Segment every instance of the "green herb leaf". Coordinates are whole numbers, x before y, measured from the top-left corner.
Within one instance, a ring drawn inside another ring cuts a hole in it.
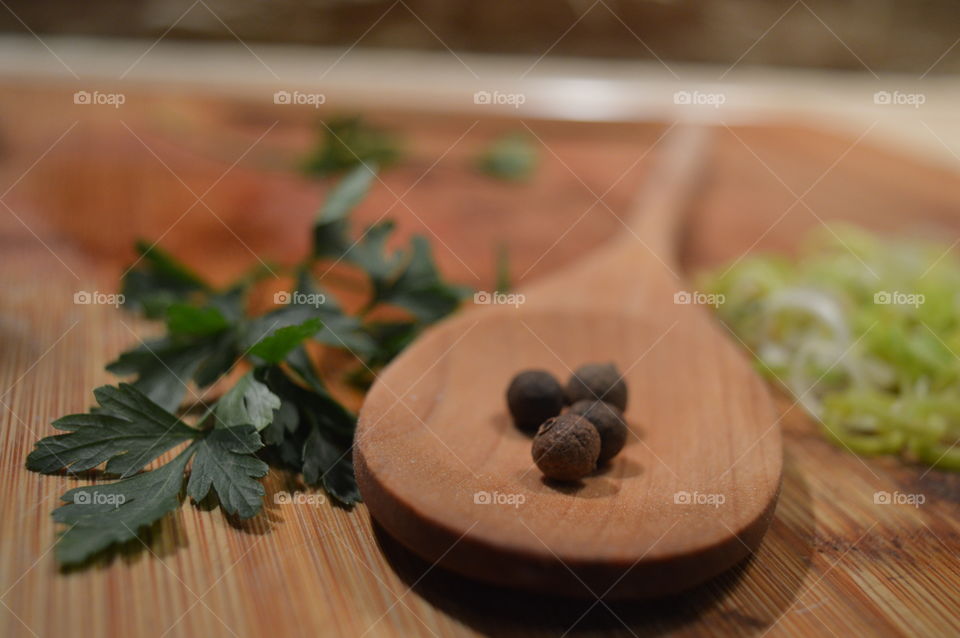
[[[210,286],[190,269],[157,246],[139,239],[135,245],[139,257],[137,263],[124,275],[121,292],[124,296],[124,304],[130,308],[141,310],[150,318],[161,318],[170,304],[179,301],[184,301],[192,293],[210,291]]]
[[[350,505],[360,501],[360,495],[354,476],[351,452],[352,446],[337,442],[320,428],[312,428],[304,444],[303,457],[303,469],[304,481],[309,485],[323,485],[324,489],[342,503]]]
[[[61,564],[77,564],[112,545],[132,540],[144,529],[179,507],[185,467],[195,449],[191,445],[173,460],[160,468],[109,484],[97,484],[71,489],[60,498],[68,503],[54,510],[53,517],[56,522],[65,524],[69,527],[61,534],[55,548],[55,555]]]
[[[178,444],[198,436],[198,431],[185,425],[131,385],[121,383],[119,387],[104,386],[93,391],[102,409],[95,413],[70,415],[54,421],[53,426],[71,433],[42,438],[27,458],[27,467],[35,472],[51,473],[66,468],[73,473],[83,472],[108,461],[105,472],[129,477]]]
[[[377,164],[368,165],[364,164],[356,167],[350,172],[332,189],[314,224],[314,243],[313,254],[318,257],[329,257],[340,258],[350,247],[353,243],[350,238],[348,216],[366,195],[372,182],[377,175]]]
[[[229,513],[248,519],[260,512],[265,491],[263,485],[255,479],[263,477],[269,469],[266,463],[252,455],[263,446],[256,429],[250,425],[213,429],[196,447],[196,455],[193,462],[186,492],[197,502],[204,500],[212,487],[216,492],[222,508]]]
[[[383,221],[368,227],[361,238],[345,255],[345,259],[355,264],[364,270],[365,274],[369,277],[374,288],[374,300],[377,302],[395,274],[403,256],[400,251],[387,251],[386,246],[387,240],[394,230],[394,225],[392,221]]]
[[[268,363],[276,364],[282,362],[286,355],[306,339],[317,333],[323,325],[319,318],[311,318],[301,323],[278,328],[262,338],[249,350],[249,354],[260,358]]]
[[[240,326],[236,325],[232,329],[203,340],[201,347],[193,346],[199,350],[202,349],[205,355],[193,375],[193,379],[199,387],[203,388],[210,385],[230,370],[240,357],[242,353],[239,349],[240,333]]]
[[[296,384],[279,366],[258,370],[259,376],[286,405],[296,406],[296,424],[290,414],[283,414],[284,408],[278,411],[274,421],[265,431],[279,456],[286,465],[303,472],[305,481],[312,485],[322,484],[331,495],[345,505],[352,505],[359,500],[350,452],[356,421],[355,417],[332,398],[320,384],[309,389]],[[313,370],[302,370],[302,362],[297,361],[304,379],[319,379]]]
[[[331,222],[344,220],[366,196],[371,184],[377,175],[377,168],[376,164],[365,165],[357,167],[350,172],[332,189],[325,202],[318,217],[318,222]]]
[[[196,348],[191,344],[175,345],[168,337],[144,342],[139,346],[120,355],[118,359],[107,365],[107,370],[119,376],[138,375],[133,385],[165,410],[174,411],[179,405],[187,389],[186,381],[192,377],[207,353],[203,348]]]
[[[222,428],[233,427],[247,424],[253,426],[257,431],[261,430],[273,421],[275,411],[280,408],[281,403],[279,397],[272,393],[266,385],[255,380],[253,372],[249,372],[240,379],[217,403],[214,410],[216,421],[215,428]]]
[[[279,308],[252,322],[249,331],[249,344],[255,342],[256,338],[273,329],[303,322],[311,318],[319,318],[323,323],[321,330],[312,337],[317,341],[338,348],[345,348],[361,356],[367,355],[376,346],[363,330],[362,323],[359,318],[344,314],[336,299],[314,283],[308,273],[302,272],[298,275],[296,294],[292,295],[290,304]]]
[[[384,322],[374,321],[368,323],[365,327],[367,333],[374,341],[376,345],[372,355],[366,358],[363,366],[356,369],[350,376],[350,381],[357,387],[364,389],[370,386],[374,379],[374,370],[386,365],[406,347],[420,333],[421,325],[417,320]]]
[[[294,432],[299,424],[299,414],[297,410],[297,406],[292,401],[281,399],[280,406],[274,414],[274,418],[271,422],[261,433],[262,438],[267,445],[272,445],[276,446],[282,444],[285,439]],[[299,459],[297,459],[296,467],[299,471]]]
[[[351,439],[356,425],[356,417],[332,397],[324,386],[305,388],[294,382],[278,365],[260,369],[259,378],[276,394],[283,400],[287,400],[297,406],[301,425],[305,423],[318,426],[339,436]]]
[[[166,335],[124,353],[107,368],[118,375],[135,375],[134,383],[96,390],[100,407],[61,419],[54,425],[68,433],[40,440],[26,463],[36,471],[82,471],[106,463],[106,471],[124,477],[121,481],[71,490],[64,495],[67,504],[54,511],[55,520],[69,525],[56,549],[62,563],[76,563],[116,543],[128,541],[178,506],[184,485],[191,499],[202,500],[215,492],[225,512],[242,517],[254,516],[262,507],[264,489],[258,480],[268,471],[260,456],[303,474],[307,484],[322,485],[333,498],[349,506],[360,499],[350,457],[357,418],[330,394],[303,344],[308,339],[349,351],[365,364],[363,382],[370,382],[373,369],[386,364],[427,325],[454,310],[466,290],[442,280],[426,240],[414,237],[408,249],[387,249],[394,227],[390,221],[374,225],[354,243],[350,231],[350,215],[369,190],[379,166],[393,159],[373,131],[356,120],[332,123],[327,146],[319,153],[313,168],[320,173],[354,169],[333,188],[315,223],[313,251],[296,267],[297,287],[290,303],[259,317],[247,317],[247,290],[264,274],[260,267],[219,292],[170,255],[141,241],[137,246],[141,257],[123,279],[127,307],[141,310],[147,317],[166,320]],[[345,259],[368,277],[373,292],[359,313],[349,314],[309,274],[322,258]],[[245,355],[256,365],[192,429],[174,416],[191,381],[202,388],[220,380]],[[370,314],[384,305],[405,309],[411,317],[395,321],[369,320]],[[155,470],[134,474],[182,442],[189,444],[174,460]],[[192,458],[189,480],[184,475]]]
[[[201,388],[214,380],[234,362],[237,353],[235,339],[227,334],[185,340],[168,337],[144,342],[139,346],[121,354],[118,359],[107,365],[107,370],[119,376],[138,375],[133,385],[164,409],[171,412],[176,410],[188,388],[187,382],[195,377]]]
[[[478,166],[481,171],[494,178],[516,182],[528,180],[536,168],[538,159],[536,150],[528,136],[521,133],[513,133],[500,138],[493,142],[478,159]]]
[[[166,312],[167,318],[167,327],[169,332],[174,335],[191,336],[206,336],[218,333],[228,328],[231,324],[217,307],[198,307],[180,302],[169,305]]]
[[[433,258],[429,243],[423,236],[415,236],[412,240],[412,253],[405,267],[398,277],[382,290],[380,299],[384,302],[405,308],[422,322],[431,323],[447,315],[455,310],[464,296],[469,292],[464,288],[443,283]]]
[[[325,123],[322,128],[322,139],[318,148],[307,160],[304,167],[307,173],[319,176],[324,176],[347,170],[364,163],[374,163],[384,166],[392,164],[400,157],[399,146],[394,136],[379,128],[370,125],[361,118],[354,116],[336,118]]]

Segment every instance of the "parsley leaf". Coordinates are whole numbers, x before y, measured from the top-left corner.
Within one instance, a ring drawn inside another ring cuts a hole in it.
[[[279,328],[303,323],[313,318],[319,319],[322,323],[320,330],[312,336],[314,340],[334,347],[345,348],[356,353],[368,353],[375,345],[362,329],[361,321],[356,317],[345,315],[332,298],[328,296],[328,300],[321,304],[313,305],[293,303],[279,308],[250,322],[245,341],[248,347]],[[297,290],[307,298],[320,293],[306,281],[302,281]]]
[[[248,316],[248,294],[260,275],[259,270],[218,291],[172,256],[142,241],[136,245],[141,258],[123,278],[126,305],[150,318],[165,320],[166,334],[122,353],[108,368],[113,374],[134,376],[133,382],[99,388],[94,392],[100,407],[59,419],[53,425],[65,433],[41,439],[26,460],[29,470],[79,473],[100,466],[121,480],[68,490],[53,518],[69,527],[61,534],[56,551],[61,563],[77,563],[113,545],[129,541],[180,505],[183,491],[196,502],[216,494],[225,513],[247,519],[262,510],[264,488],[259,480],[269,471],[265,459],[302,474],[307,485],[321,485],[337,501],[348,506],[360,501],[351,455],[357,417],[330,393],[309,354],[307,339],[347,352],[363,365],[363,381],[370,382],[374,370],[386,364],[426,326],[453,311],[466,291],[443,280],[426,240],[415,236],[407,247],[394,248],[390,242],[395,227],[391,221],[374,224],[355,242],[351,235],[350,214],[368,192],[376,176],[375,158],[362,155],[365,162],[349,161],[342,166],[353,170],[331,190],[314,226],[312,252],[292,270],[297,286],[288,303],[260,316]],[[359,312],[349,313],[313,279],[311,272],[320,259],[343,259],[364,273],[372,290]],[[181,403],[191,381],[202,388],[219,381],[244,357],[254,364],[253,370],[240,378],[192,427],[177,417]],[[393,320],[372,319],[370,314],[384,305],[403,310],[407,316]],[[170,462],[148,472],[143,469],[180,444],[187,444]]]
[[[423,236],[415,236],[412,240],[412,249],[411,254],[402,272],[380,292],[381,301],[405,308],[421,321],[431,323],[454,311],[467,292],[464,288],[447,284],[441,278],[433,258],[429,243]]]
[[[533,146],[529,137],[522,133],[513,133],[502,137],[494,141],[480,156],[477,161],[478,168],[489,176],[506,181],[520,182],[528,180],[536,168],[538,159],[536,150]]]
[[[168,332],[174,335],[195,336],[205,336],[218,333],[230,327],[230,323],[217,307],[200,307],[178,302],[170,305],[166,310]]]
[[[210,385],[231,368],[239,356],[239,329],[242,324],[243,288],[234,288],[226,292],[211,295],[204,306],[196,306],[181,302],[172,303],[165,309],[169,336],[148,341],[122,354],[107,366],[107,370],[119,376],[137,375],[134,385],[167,411],[177,410],[188,388],[187,383],[191,378],[201,387]]]
[[[125,274],[121,291],[124,296],[124,304],[132,309],[142,310],[148,318],[161,318],[171,303],[184,300],[192,293],[210,291],[210,286],[190,269],[156,245],[139,239],[135,246],[139,256],[136,265]]]
[[[116,543],[122,543],[133,539],[144,528],[149,526],[179,507],[185,466],[195,450],[191,445],[173,460],[160,468],[109,484],[97,484],[71,489],[60,498],[68,503],[54,510],[53,519],[69,526],[60,536],[55,548],[55,555],[61,564],[76,564]]]
[[[214,410],[216,421],[215,428],[224,428],[250,424],[257,430],[261,430],[273,421],[275,411],[280,408],[281,403],[279,397],[273,394],[266,385],[256,380],[252,372],[243,376],[217,403]]]
[[[348,230],[349,226],[347,217],[366,195],[374,178],[377,174],[377,165],[362,164],[353,169],[333,188],[318,215],[313,229],[314,239],[314,256],[340,258],[352,245]]]
[[[395,162],[400,156],[399,146],[394,136],[379,128],[370,125],[358,116],[336,118],[323,124],[323,137],[316,151],[307,159],[304,168],[308,174],[323,176],[338,173],[354,167],[359,164],[373,162],[386,166]]]
[[[166,410],[171,411],[177,408],[187,390],[186,381],[196,374],[202,362],[212,351],[209,344],[205,342],[191,342],[179,343],[168,337],[146,341],[131,350],[123,353],[114,361],[107,365],[107,370],[118,376],[138,375],[132,385]]]
[[[169,336],[143,342],[138,346],[121,354],[116,360],[107,365],[107,370],[119,376],[138,375],[133,385],[166,410],[173,411],[177,409],[188,389],[187,383],[192,377],[201,388],[207,386],[229,370],[239,355],[237,348],[238,336],[231,331],[224,331],[218,334],[192,338]]]
[[[106,462],[105,472],[129,477],[178,444],[198,436],[198,431],[185,425],[172,415],[162,409],[136,388],[126,383],[118,387],[104,386],[93,391],[102,409],[94,413],[69,415],[56,420],[53,424],[57,429],[69,431],[69,434],[51,436],[39,440],[27,460],[27,468],[38,472],[51,473],[66,468],[72,473],[84,472]]]
[[[298,365],[304,378],[317,380],[307,389],[294,382],[280,367],[275,366],[259,370],[260,377],[287,405],[296,406],[295,415],[279,410],[273,423],[265,431],[277,454],[286,465],[303,472],[305,482],[310,485],[322,485],[332,496],[345,505],[351,505],[361,500],[353,473],[351,451],[356,420],[355,416],[334,400],[320,383],[314,372]]]
[[[304,481],[309,485],[323,484],[324,488],[340,502],[346,504],[352,504],[360,500],[360,494],[354,478],[352,459],[352,445],[345,445],[320,428],[316,427],[311,429],[303,447],[303,471]]]
[[[84,435],[101,435],[93,446],[96,454],[79,456],[77,462],[92,467],[109,458],[106,471],[128,477],[112,483],[101,483],[69,490],[61,498],[68,503],[54,510],[54,520],[69,526],[57,541],[56,554],[63,564],[79,563],[111,545],[133,539],[139,532],[179,506],[188,461],[193,458],[186,492],[196,501],[202,500],[214,489],[225,512],[247,518],[256,515],[262,507],[264,488],[258,480],[268,472],[268,465],[253,455],[264,445],[253,425],[243,425],[199,431],[184,425],[129,385],[118,388],[104,387],[96,391],[102,410],[92,414],[64,418],[83,423]],[[170,462],[156,469],[129,476],[177,444],[188,439],[196,439]],[[103,434],[125,429],[131,433],[118,436],[115,444]],[[63,452],[68,455],[84,446],[78,441],[76,446],[65,446]],[[49,437],[38,443],[36,452],[42,449],[44,441],[63,437]],[[122,417],[138,417],[133,422]],[[165,427],[166,434],[155,433]]]
[[[268,472],[268,465],[252,455],[263,446],[256,429],[251,424],[214,429],[198,443],[187,486],[187,492],[197,503],[206,497],[211,488],[216,491],[221,506],[224,510],[241,518],[250,518],[260,511],[265,490],[262,484],[257,480]]]
[[[289,325],[275,329],[266,336],[261,338],[249,350],[249,354],[260,358],[269,363],[280,363],[287,355],[291,351],[305,340],[318,332],[322,326],[321,320],[317,318],[310,318],[301,323]]]
[[[348,374],[348,379],[355,388],[368,389],[374,380],[374,371],[378,368],[383,367],[402,351],[419,333],[421,329],[419,322],[411,320],[409,321],[392,321],[388,322],[376,321],[368,322],[365,327],[367,333],[374,341],[376,346],[371,356],[365,358],[362,366],[356,368]]]

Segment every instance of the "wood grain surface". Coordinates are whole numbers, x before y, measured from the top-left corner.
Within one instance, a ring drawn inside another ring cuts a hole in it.
[[[225,281],[258,261],[292,261],[308,247],[307,229],[325,185],[302,180],[292,169],[309,143],[314,110],[183,95],[174,90],[130,94],[121,110],[74,106],[69,90],[6,84],[0,108],[0,414],[2,429],[0,504],[0,635],[53,637],[77,633],[108,636],[288,636],[821,635],[958,635],[960,479],[887,459],[863,460],[827,444],[799,408],[781,396],[778,402],[785,447],[783,490],[769,531],[756,557],[692,593],[657,603],[574,602],[526,595],[473,583],[419,561],[374,527],[363,505],[349,511],[326,504],[275,504],[274,494],[298,488],[291,477],[270,473],[264,514],[242,525],[188,503],[139,549],[82,571],[60,572],[50,552],[56,529],[48,513],[75,479],[35,475],[22,469],[25,455],[54,418],[89,407],[94,386],[113,381],[102,365],[153,329],[108,306],[74,305],[77,290],[114,292],[135,236],[151,237],[215,280]],[[441,265],[451,277],[480,289],[493,285],[495,245],[507,242],[516,279],[533,283],[616,233],[621,223],[612,212],[625,210],[663,126],[568,124],[383,113],[376,119],[403,132],[410,160],[390,172],[357,214],[362,221],[394,216],[403,235],[418,232],[433,237]],[[875,147],[870,135],[841,137],[783,125],[721,130],[714,156],[715,171],[684,241],[684,266],[690,272],[735,259],[749,250],[792,251],[800,234],[831,218],[854,220],[888,232],[932,232],[952,243],[960,226],[958,176],[914,163]],[[495,183],[471,170],[471,158],[496,132],[528,128],[541,148],[542,165],[531,185]],[[874,504],[877,490],[924,495],[921,507]]]

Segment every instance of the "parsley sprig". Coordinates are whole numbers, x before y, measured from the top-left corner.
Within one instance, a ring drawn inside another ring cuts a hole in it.
[[[312,252],[293,269],[296,289],[287,295],[288,302],[260,316],[249,316],[247,309],[255,276],[218,290],[171,255],[152,244],[138,242],[139,259],[121,282],[127,308],[165,323],[167,333],[123,353],[106,369],[131,381],[94,390],[98,405],[87,413],[65,416],[52,424],[64,433],[40,439],[27,459],[27,468],[44,473],[85,474],[103,465],[103,473],[119,480],[71,489],[61,497],[65,503],[53,511],[54,520],[66,526],[59,536],[55,554],[62,564],[79,564],[111,547],[132,540],[181,505],[184,493],[196,503],[215,495],[224,513],[246,519],[261,512],[265,492],[261,481],[271,464],[301,474],[306,485],[321,486],[338,502],[348,507],[360,500],[350,454],[357,417],[331,394],[309,353],[308,341],[349,352],[357,364],[347,377],[358,386],[371,382],[373,371],[388,362],[425,327],[454,311],[468,290],[443,281],[426,240],[415,236],[407,249],[389,250],[386,243],[395,226],[387,220],[370,226],[354,240],[349,214],[364,198],[377,174],[375,166],[361,164],[349,172],[331,191],[314,223]],[[331,260],[347,262],[363,272],[369,282],[370,296],[359,313],[349,314],[312,274],[315,267]],[[250,368],[222,397],[191,422],[182,406],[190,382],[203,389],[222,379],[239,365]],[[377,319],[377,309],[387,306],[403,310],[399,319]],[[168,462],[148,471],[144,468],[177,447],[180,451]]]

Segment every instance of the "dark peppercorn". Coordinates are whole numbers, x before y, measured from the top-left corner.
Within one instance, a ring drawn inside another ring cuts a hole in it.
[[[589,364],[579,367],[570,378],[567,384],[565,393],[567,402],[571,404],[581,400],[595,401],[600,400],[612,404],[622,411],[626,411],[627,397],[627,386],[613,363],[607,364]]]
[[[585,418],[570,414],[566,414],[549,419],[543,423],[538,430],[533,442],[532,455],[537,466],[546,477],[566,481],[578,480],[589,474],[596,468],[601,446],[601,440],[596,428]]]
[[[601,401],[582,400],[575,403],[571,406],[569,413],[585,417],[596,427],[601,439],[601,449],[597,465],[603,465],[619,453],[625,445],[628,433],[628,429],[621,411],[614,405]]]
[[[564,391],[558,380],[548,372],[541,370],[527,370],[516,375],[512,380],[507,391],[507,401],[509,410],[517,427],[526,430],[534,430],[546,420],[561,413],[564,402]]]

